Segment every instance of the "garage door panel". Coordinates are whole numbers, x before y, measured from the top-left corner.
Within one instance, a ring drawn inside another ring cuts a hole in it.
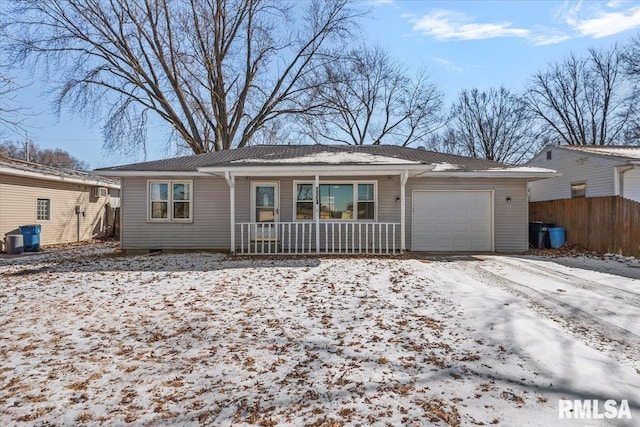
[[[492,238],[491,191],[413,191],[413,204],[412,241],[413,250],[436,251],[492,251]]]

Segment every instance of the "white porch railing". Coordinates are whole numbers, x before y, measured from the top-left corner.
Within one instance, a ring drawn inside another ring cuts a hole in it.
[[[236,254],[273,254],[296,255],[321,254],[394,254],[400,252],[400,223],[362,222],[332,222],[319,222],[320,229],[318,234],[316,227],[318,223],[314,222],[241,223],[236,223],[235,232]]]

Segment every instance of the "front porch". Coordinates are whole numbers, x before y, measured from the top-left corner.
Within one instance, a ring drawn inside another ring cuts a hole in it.
[[[406,248],[405,238],[406,202],[405,186],[409,175],[408,170],[360,168],[352,166],[347,170],[334,167],[325,170],[301,169],[274,176],[272,171],[259,175],[254,169],[247,173],[243,171],[225,171],[225,177],[230,189],[230,251],[235,254],[254,255],[301,255],[334,254],[350,255],[365,254],[390,255],[403,253]]]
[[[277,222],[273,223],[255,222],[248,222],[236,223],[234,228],[235,232],[236,253],[249,255],[264,254],[301,255],[324,254],[367,254],[390,255],[401,253],[401,223],[375,222],[338,222]]]

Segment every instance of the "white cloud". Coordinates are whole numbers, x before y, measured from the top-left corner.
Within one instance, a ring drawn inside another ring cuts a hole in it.
[[[413,30],[440,40],[477,40],[504,37],[514,37],[529,38],[531,34],[530,30],[519,28],[513,28],[511,23],[507,22],[493,23],[473,23],[469,17],[459,12],[447,10],[435,10],[431,13],[418,18],[414,18],[413,26]]]
[[[629,2],[629,0],[611,0],[605,5],[610,8],[616,8]]]
[[[547,28],[541,27],[536,29],[514,28],[510,22],[492,23],[476,23],[470,18],[462,13],[449,10],[436,10],[431,13],[418,18],[414,16],[407,17],[413,24],[413,30],[434,38],[438,40],[477,40],[507,37],[523,38],[531,41],[537,45],[547,45],[559,43],[570,38],[570,36]]]
[[[580,35],[595,38],[601,38],[623,32],[629,30],[640,28],[640,7],[634,7],[623,11],[613,12],[596,11],[592,17],[586,18],[578,16],[581,9],[571,9],[564,19],[572,28],[578,31]]]
[[[475,22],[473,18],[458,11],[439,9],[422,16],[409,16],[405,17],[412,23],[412,30],[438,40],[479,40],[510,37],[526,39],[537,45],[546,45],[557,44],[575,37],[589,37],[597,39],[635,29],[640,29],[640,6],[636,3],[632,3],[634,7],[621,8],[629,1],[623,0],[610,0],[607,4],[586,2],[581,0],[573,3],[566,3],[555,11],[554,15],[556,19],[567,24],[570,28],[565,31],[541,26],[529,28],[516,27],[510,22]]]
[[[567,40],[571,38],[571,36],[567,34],[545,28],[541,28],[532,32],[531,36],[529,38],[535,45],[542,46],[556,44],[560,43]]]
[[[394,3],[394,0],[371,0],[371,2],[374,6],[389,5]]]
[[[447,70],[456,73],[462,73],[463,71],[462,67],[456,65],[450,61],[443,58],[437,57],[431,57],[431,60],[439,64],[445,68]]]

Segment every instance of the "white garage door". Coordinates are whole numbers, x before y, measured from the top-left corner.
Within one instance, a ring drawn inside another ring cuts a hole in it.
[[[417,251],[492,251],[493,230],[492,223],[492,191],[413,191],[412,234],[412,250]]]

